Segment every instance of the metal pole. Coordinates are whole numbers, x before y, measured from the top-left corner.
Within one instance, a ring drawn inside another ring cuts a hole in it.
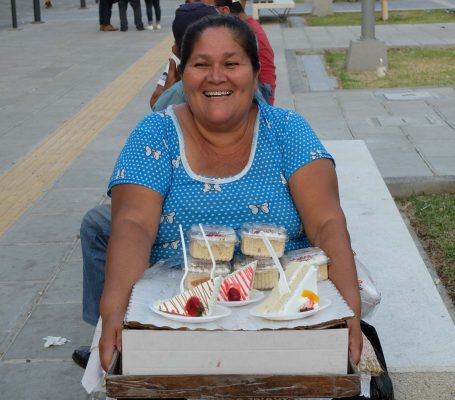
[[[11,0],[11,4],[12,22],[12,26],[13,28],[17,28],[17,17],[16,8],[16,4],[15,0]]]
[[[375,39],[375,0],[362,0],[362,18],[361,35],[361,39]]]
[[[86,0],[80,0],[80,7],[81,9],[85,9],[87,8],[86,5]]]
[[[41,20],[40,11],[40,5],[39,0],[33,0],[34,12],[34,21],[35,23],[42,22]]]

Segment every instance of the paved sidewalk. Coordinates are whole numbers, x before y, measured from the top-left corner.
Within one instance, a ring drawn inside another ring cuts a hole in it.
[[[54,9],[40,11],[44,24],[21,23],[19,30],[10,30],[4,12],[0,13],[0,183],[14,169],[24,165],[41,148],[43,156],[34,160],[33,168],[50,165],[55,155],[60,157],[54,176],[46,166],[27,186],[28,191],[15,202],[30,204],[23,215],[16,217],[8,210],[0,211],[0,222],[9,219],[14,222],[0,239],[0,397],[22,400],[60,399],[65,400],[86,398],[79,382],[83,372],[70,360],[73,347],[90,343],[93,328],[81,322],[81,256],[78,230],[82,216],[90,208],[106,200],[105,187],[117,154],[132,127],[149,110],[148,101],[161,66],[166,61],[172,16],[178,0],[162,0],[162,31],[98,32],[97,5],[88,0],[88,10],[78,10],[78,1],[54,0]],[[386,182],[398,194],[417,188],[429,187],[433,190],[452,189],[455,176],[455,92],[454,87],[409,89],[310,92],[302,83],[306,77],[298,55],[306,51],[317,52],[325,48],[346,48],[351,40],[358,38],[361,29],[350,27],[324,28],[294,28],[267,20],[264,26],[275,50],[278,73],[277,105],[295,109],[303,114],[324,140],[334,141],[364,140]],[[435,399],[450,398],[455,366],[442,355],[434,357],[426,368],[424,355],[409,354],[386,354],[401,387],[432,385],[436,380],[445,391],[444,395],[435,394]],[[455,22],[451,24],[383,26],[377,28],[377,37],[391,46],[414,45],[455,46]],[[455,7],[455,0],[428,1],[390,0],[390,7]],[[42,338],[49,335],[63,336],[71,340],[70,344],[45,350]],[[22,21],[29,21],[34,17],[30,2],[19,0]],[[414,283],[433,287],[430,275],[414,275]],[[402,276],[402,285],[395,290],[413,290],[405,285],[409,277]],[[439,327],[429,327],[422,321],[422,335]],[[359,7],[358,3],[336,3],[337,7]],[[118,12],[114,5],[113,22],[118,27]],[[447,318],[447,310],[439,307],[435,312]],[[8,1],[0,0],[0,11],[7,9]],[[24,182],[31,176],[18,176],[17,183]],[[411,362],[417,359],[420,366],[418,370]],[[34,200],[32,190],[41,190]],[[48,186],[41,185],[44,178],[48,179]],[[378,321],[388,324],[384,315]]]

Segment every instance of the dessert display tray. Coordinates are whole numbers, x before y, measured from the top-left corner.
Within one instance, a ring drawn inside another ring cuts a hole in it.
[[[153,267],[146,271],[143,277],[134,286],[125,320],[126,327],[134,329],[167,329],[208,330],[253,331],[267,329],[287,329],[324,328],[329,326],[338,325],[354,315],[338,291],[330,280],[318,282],[318,287],[320,298],[330,300],[330,306],[309,317],[292,321],[272,321],[250,315],[250,310],[258,304],[253,304],[237,308],[228,317],[211,322],[196,325],[189,323],[172,321],[151,311],[151,307],[157,300],[170,298],[179,292],[179,285],[182,275],[182,271],[173,267],[160,266],[162,267]]]
[[[321,297],[331,300],[331,306],[309,317],[295,321],[271,321],[250,315],[250,309],[258,305],[253,304],[233,309],[230,315],[217,321],[200,324],[188,324],[164,318],[151,311],[150,307],[156,300],[169,298],[177,293],[182,272],[174,267],[161,267],[148,269],[143,277],[135,286],[131,296],[122,337],[122,354],[115,358],[105,378],[107,395],[116,399],[159,398],[185,398],[189,399],[207,397],[230,399],[245,397],[290,398],[316,397],[320,398],[349,397],[359,394],[360,388],[360,377],[355,368],[348,360],[346,320],[354,315],[331,282],[327,281],[318,284]]]

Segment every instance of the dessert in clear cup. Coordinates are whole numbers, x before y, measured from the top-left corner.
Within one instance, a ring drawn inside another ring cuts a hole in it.
[[[222,281],[222,277],[216,277],[200,284],[191,289],[177,295],[167,300],[160,302],[157,307],[159,311],[170,314],[173,314],[190,317],[197,317],[210,316],[213,312],[219,292]]]
[[[234,272],[249,264],[257,260],[257,264],[254,276],[253,284],[253,288],[259,290],[268,290],[273,288],[276,284],[278,280],[279,274],[278,270],[272,258],[261,258],[247,257],[243,255],[239,254],[234,257]]]
[[[219,301],[231,302],[236,301],[240,302],[249,300],[251,291],[253,288],[253,283],[257,262],[256,260],[250,263],[226,276],[222,282],[218,298]]]
[[[286,242],[288,238],[287,232],[285,228],[273,224],[255,223],[245,223],[240,231],[241,243],[241,250],[244,255],[254,257],[271,257],[271,256],[264,242],[262,235],[266,236],[276,253],[277,257],[281,257],[284,252]]]
[[[206,281],[210,280],[210,276],[211,272],[213,266],[212,261],[200,259],[196,259],[192,257],[188,257],[188,272],[184,284],[185,288],[190,289]],[[214,276],[215,277],[219,276],[224,278],[226,276],[231,272],[231,264],[227,262],[217,262],[216,265]]]
[[[316,266],[318,271],[317,276],[317,281],[322,281],[328,279],[328,267],[329,259],[326,254],[323,250],[317,247],[308,247],[287,252],[280,260],[282,264],[284,269],[286,269],[290,266],[295,264],[304,266],[311,265]]]
[[[228,261],[232,260],[237,237],[233,228],[227,226],[213,225],[202,225],[206,237],[211,249],[213,255],[216,261]],[[192,225],[189,232],[189,248],[191,256],[198,259],[211,260],[210,254],[200,228],[198,225]]]
[[[307,266],[291,265],[285,272],[286,279],[290,289],[290,292],[281,292],[278,285],[273,289],[271,293],[256,309],[263,314],[274,314],[291,315],[302,312],[316,310],[319,306],[319,299],[317,285],[317,270],[315,266]]]

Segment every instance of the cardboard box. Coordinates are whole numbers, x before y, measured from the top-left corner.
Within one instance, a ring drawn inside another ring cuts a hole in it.
[[[245,331],[188,331],[166,330],[124,330],[122,334],[123,361],[123,375],[196,375],[259,374],[295,375],[306,374],[346,374],[348,369],[348,333],[346,327],[337,329],[311,330]]]

